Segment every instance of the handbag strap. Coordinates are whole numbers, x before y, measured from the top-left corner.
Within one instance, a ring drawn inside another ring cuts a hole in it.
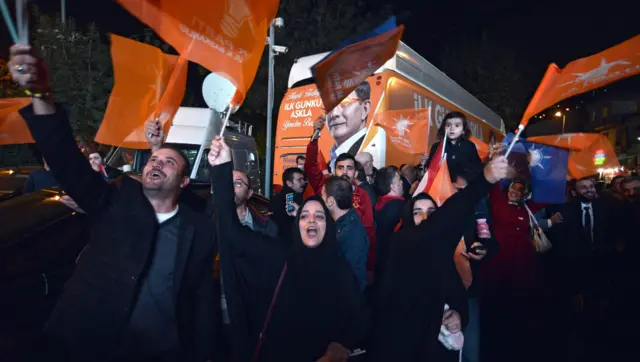
[[[535,216],[531,211],[528,206],[527,207],[526,203],[523,204],[529,215],[530,223],[533,229],[534,225],[536,230],[540,229],[539,223],[537,221]]]
[[[260,355],[260,353],[265,338],[265,334],[269,324],[271,317],[272,312],[274,307],[285,275],[287,270],[287,264],[285,263],[277,284],[270,304],[259,338],[258,343],[256,347],[252,358],[252,362],[257,362]]]

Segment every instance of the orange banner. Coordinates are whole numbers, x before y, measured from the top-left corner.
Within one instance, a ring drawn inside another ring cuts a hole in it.
[[[155,47],[118,36],[112,35],[111,53],[114,71],[114,86],[101,124],[95,138],[96,142],[108,145],[139,149],[144,149],[149,147],[144,134],[144,125],[147,120],[159,117],[167,134],[174,115],[179,107],[185,91],[188,61],[182,57],[165,54]]]
[[[254,79],[265,48],[265,40],[270,26],[277,13],[279,0],[162,0],[117,0],[121,5],[141,21],[149,26],[162,38],[188,59],[203,66],[212,72],[216,72],[226,77],[233,82],[242,94],[246,95]]]
[[[570,62],[564,69],[560,69],[556,64],[550,64],[542,80],[525,112],[521,122],[521,127],[526,127],[529,120],[533,116],[567,98],[584,93],[611,83],[640,73],[640,34],[626,41],[597,54]]]
[[[605,135],[598,134],[596,139],[590,144],[582,150],[571,150],[569,154],[568,167],[569,174],[573,179],[578,179],[594,175],[605,169],[621,167],[614,148]]]
[[[328,56],[314,66],[316,83],[326,110],[330,111],[335,107],[373,73],[382,66],[395,54],[405,27],[401,25],[395,29],[343,48]]]
[[[18,111],[24,107],[31,103],[31,99],[26,97],[24,98],[8,98],[0,99],[0,145],[35,143],[24,120]]]
[[[410,109],[383,111],[374,115],[374,124],[384,128],[387,134],[387,139],[391,141],[397,148],[406,153],[414,153],[424,154],[428,152],[428,144],[424,141],[428,139],[429,123],[429,115],[430,109],[423,108],[419,109]]]

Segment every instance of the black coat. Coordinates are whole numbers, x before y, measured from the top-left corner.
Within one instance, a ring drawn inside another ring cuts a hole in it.
[[[490,184],[482,177],[451,197],[431,215],[419,225],[415,226],[411,218],[406,223],[403,219],[403,228],[393,236],[384,274],[380,283],[374,313],[374,326],[370,357],[372,362],[402,361],[407,362],[442,361],[446,353],[437,339],[442,321],[445,303],[460,313],[464,325],[468,317],[467,297],[453,261],[453,255],[463,233],[463,226],[473,212],[475,205],[488,191]]]
[[[52,344],[62,348],[69,356],[64,360],[97,361],[114,361],[124,337],[143,277],[149,266],[159,225],[152,206],[144,194],[140,182],[124,176],[113,183],[107,183],[101,175],[93,171],[75,143],[65,113],[60,109],[53,115],[35,116],[30,106],[21,111],[37,144],[62,187],[88,215],[90,226],[89,246],[80,259],[75,272],[67,283],[61,296],[45,327],[45,335]],[[204,361],[214,358],[213,346],[216,340],[214,332],[216,327],[213,273],[213,262],[216,251],[214,233],[207,218],[190,210],[185,204],[179,208],[180,221],[180,242],[177,253],[174,275],[174,291],[178,336],[184,361]]]
[[[364,298],[360,292],[351,268],[340,254],[334,222],[325,207],[327,222],[326,234],[320,246],[312,249],[303,247],[298,230],[291,238],[294,243],[288,248],[266,235],[241,227],[233,202],[232,166],[231,162],[213,167],[212,180],[215,190],[222,190],[214,194],[214,202],[220,240],[220,261],[231,324],[231,336],[235,358],[240,362],[249,361],[256,347],[276,286],[286,264],[287,268],[271,317],[259,361],[315,361],[322,356],[330,342],[340,343],[347,348],[353,348],[364,338],[367,325]]]
[[[444,151],[447,155],[447,162],[452,182],[455,182],[458,174],[462,172],[473,173],[480,173],[482,169],[482,162],[478,154],[476,146],[472,141],[466,139],[462,139],[454,145],[448,140]],[[437,150],[441,141],[439,141],[432,145],[428,158],[425,165],[428,167]]]

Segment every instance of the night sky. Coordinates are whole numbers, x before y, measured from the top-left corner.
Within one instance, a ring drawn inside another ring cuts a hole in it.
[[[381,4],[394,4],[396,14],[407,14],[397,19],[407,27],[402,40],[428,60],[455,36],[472,36],[486,31],[491,40],[506,48],[511,48],[530,61],[524,66],[532,68],[527,70],[542,76],[548,63],[555,62],[562,67],[569,61],[598,52],[640,33],[640,1],[548,1],[516,1],[496,0],[490,1],[448,0],[432,1],[418,0],[362,0],[371,6],[372,11]],[[141,34],[144,26],[112,0],[67,0],[68,15],[75,18],[81,25],[95,21],[103,32],[113,32],[124,35]],[[59,12],[60,0],[39,0],[34,2],[46,13]],[[4,26],[0,34],[0,42],[3,46],[0,55],[5,55],[9,38]],[[337,2],[341,0],[326,0]]]

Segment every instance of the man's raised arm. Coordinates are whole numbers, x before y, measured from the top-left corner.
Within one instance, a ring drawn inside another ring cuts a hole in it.
[[[73,137],[66,113],[55,105],[50,89],[47,71],[46,67],[42,60],[35,56],[30,46],[26,45],[13,45],[10,50],[10,58],[9,67],[13,79],[32,96],[32,105],[23,108],[20,112],[26,122],[38,148],[42,153],[55,177],[63,188],[76,202],[83,209],[89,214],[99,213],[108,203],[109,195],[113,187],[108,185],[101,175],[93,171],[89,164],[80,151]]]

